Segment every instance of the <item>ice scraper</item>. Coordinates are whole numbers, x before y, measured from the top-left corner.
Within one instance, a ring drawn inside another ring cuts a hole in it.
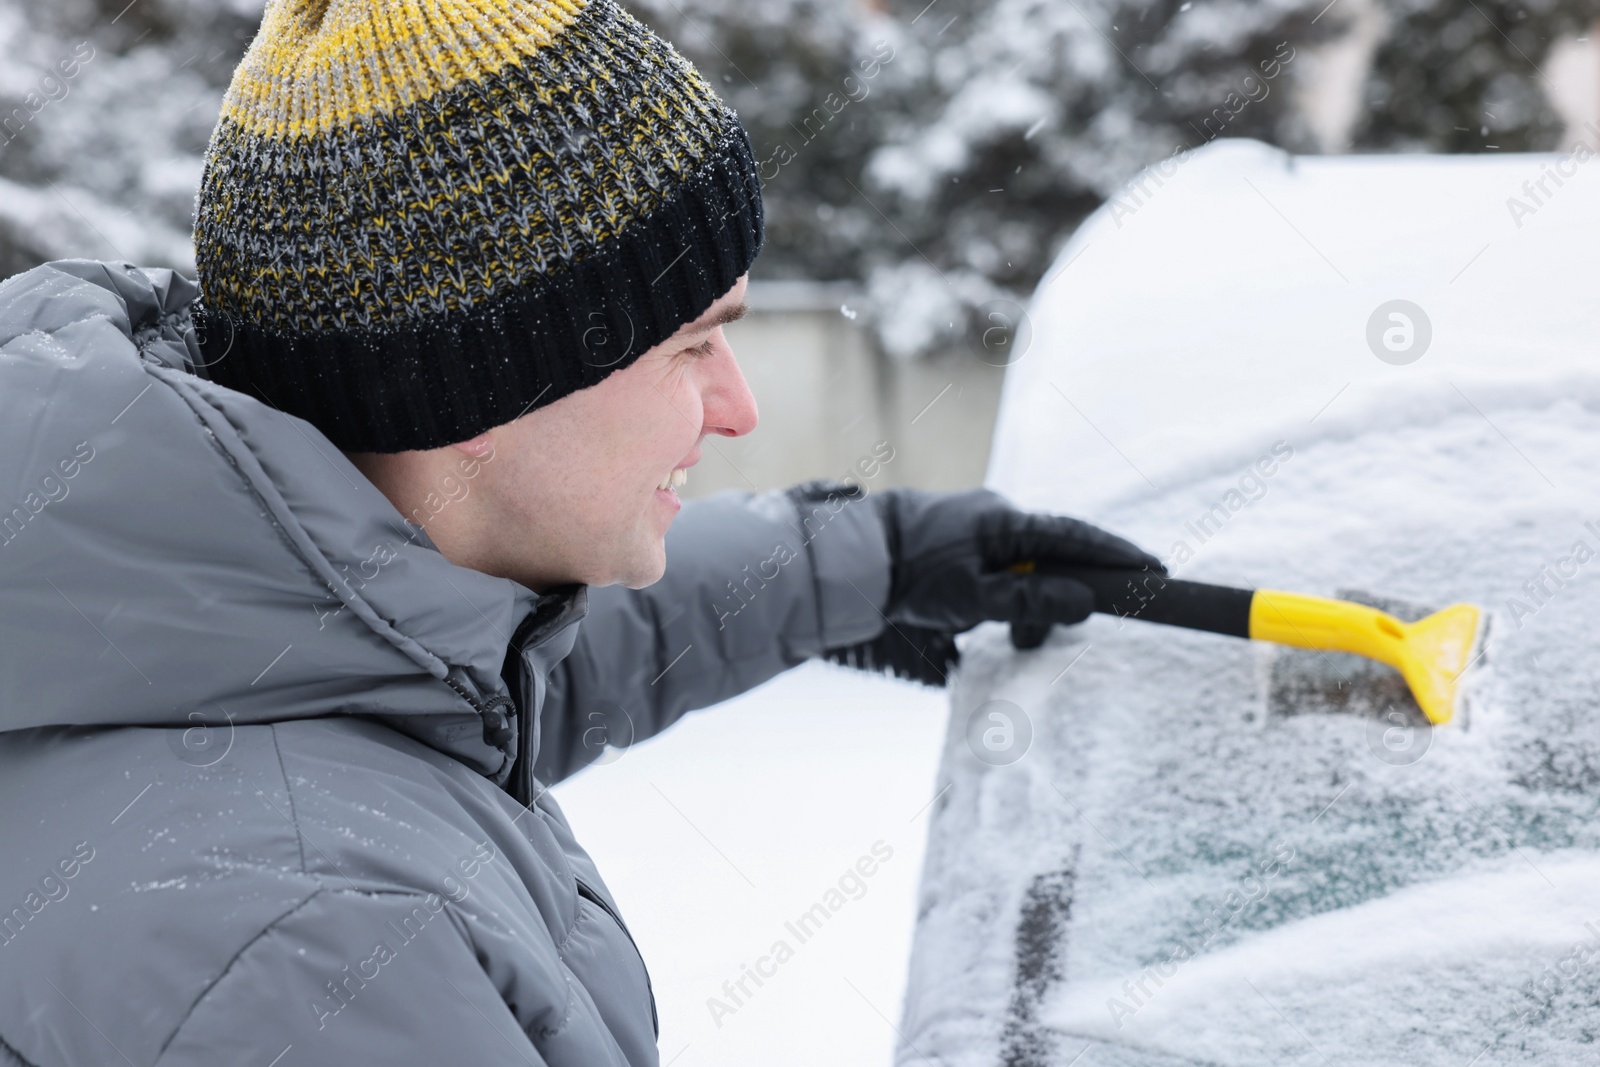
[[[1096,612],[1309,649],[1353,653],[1388,664],[1400,672],[1425,715],[1433,724],[1449,723],[1456,711],[1460,678],[1478,658],[1482,617],[1477,606],[1457,603],[1410,624],[1366,605],[1267,589],[1250,590],[1172,579],[1153,571],[1034,564],[1030,560],[1011,569],[1067,576],[1082,582],[1094,592]]]

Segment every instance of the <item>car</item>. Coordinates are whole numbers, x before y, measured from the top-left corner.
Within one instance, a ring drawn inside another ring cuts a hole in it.
[[[964,636],[930,828],[897,1063],[1162,1067],[1178,1065],[1593,1063],[1600,998],[1600,548],[1600,169],[1588,154],[1299,158],[1251,141],[1220,141],[1153,167],[1083,224],[1016,322],[987,483],[1023,506],[1077,514],[1150,548],[1178,578],[1357,599],[1408,619],[1459,601],[1481,606],[1488,628],[1452,721],[1431,727],[1393,669],[1351,656],[1284,648],[1106,615],[1054,630],[1039,649],[1018,652],[996,623]]]

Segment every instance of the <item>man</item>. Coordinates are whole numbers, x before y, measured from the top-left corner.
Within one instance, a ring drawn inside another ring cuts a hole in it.
[[[0,286],[0,573],[6,606],[0,688],[0,1065],[656,1064],[655,1011],[647,975],[606,887],[545,789],[600,755],[818,655],[939,681],[956,658],[951,636],[988,619],[1012,622],[1023,645],[1091,610],[1083,585],[1008,570],[1026,559],[1158,567],[1135,546],[1072,519],[1020,513],[988,491],[942,494],[810,483],[782,493],[727,493],[681,509],[675,491],[708,434],[748,434],[758,415],[721,328],[738,315],[763,230],[759,183],[745,132],[690,65],[609,0],[282,0],[271,7],[226,99],[197,204],[198,287],[172,272],[76,261],[39,267]],[[737,613],[716,605],[741,588]]]

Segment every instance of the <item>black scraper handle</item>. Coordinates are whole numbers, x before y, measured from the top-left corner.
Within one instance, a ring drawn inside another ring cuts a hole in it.
[[[1168,578],[1153,570],[1066,566],[1045,563],[1020,564],[1012,569],[1069,577],[1089,587],[1095,595],[1095,612],[1244,638],[1250,637],[1250,614],[1255,591]]]

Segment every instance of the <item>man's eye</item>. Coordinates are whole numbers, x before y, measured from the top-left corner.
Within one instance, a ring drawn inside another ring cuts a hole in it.
[[[708,357],[713,354],[714,344],[714,339],[709,339],[699,345],[691,347],[688,351],[700,357]]]

